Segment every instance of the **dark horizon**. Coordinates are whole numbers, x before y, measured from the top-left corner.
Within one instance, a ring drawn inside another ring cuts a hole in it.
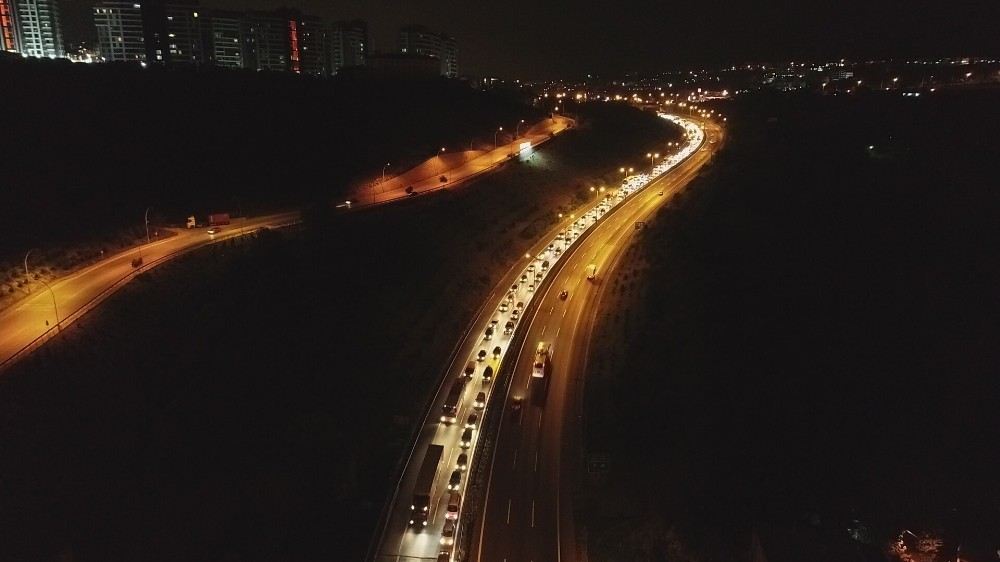
[[[271,9],[287,6],[329,19],[365,19],[369,25],[370,49],[374,52],[396,51],[396,31],[405,24],[420,24],[457,37],[461,74],[531,80],[659,71],[695,65],[726,65],[760,61],[929,57],[990,56],[1000,53],[1000,37],[993,28],[1000,14],[1000,3],[980,1],[957,4],[848,0],[829,5],[732,3],[666,5],[648,0],[633,1],[628,6],[607,2],[588,5],[570,2],[479,4],[472,6],[452,0],[418,2],[345,0],[335,5],[317,0],[202,0],[202,7],[226,9]],[[71,0],[65,3],[63,22],[68,44],[92,38],[91,1]]]

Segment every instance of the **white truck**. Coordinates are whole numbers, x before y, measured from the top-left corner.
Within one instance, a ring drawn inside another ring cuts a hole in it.
[[[533,364],[532,377],[537,378],[543,378],[550,369],[551,346],[543,342],[539,342],[538,346],[536,350],[535,360]]]

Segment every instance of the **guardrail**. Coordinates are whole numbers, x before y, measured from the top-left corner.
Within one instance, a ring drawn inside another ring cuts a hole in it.
[[[77,320],[95,307],[126,283],[142,272],[147,271],[169,260],[199,248],[216,243],[237,238],[269,228],[284,228],[301,222],[297,220],[279,224],[255,227],[251,231],[233,235],[220,240],[182,248],[136,267],[104,289],[91,299],[49,328],[40,335],[0,363],[0,372],[4,371],[51,339],[59,335],[63,329]]]

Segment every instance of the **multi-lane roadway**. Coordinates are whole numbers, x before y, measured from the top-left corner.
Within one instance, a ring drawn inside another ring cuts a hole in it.
[[[262,228],[277,227],[297,222],[300,214],[293,212],[253,218],[238,218],[215,234],[209,234],[207,229],[178,230],[175,235],[114,255],[49,284],[48,288],[40,289],[0,313],[0,368],[7,366],[73,321],[137,272],[146,269],[191,249],[224,240]],[[133,267],[132,261],[141,255],[143,266],[138,269]]]
[[[722,135],[717,126],[678,119],[687,132],[687,143],[679,152],[663,158],[650,173],[626,177],[621,188],[559,226],[535,245],[522,262],[508,271],[465,334],[424,423],[391,502],[372,555],[377,560],[446,559],[516,561],[572,559],[574,536],[562,461],[567,414],[574,410],[570,388],[579,378],[585,362],[587,344],[601,282],[634,231],[636,221],[642,221],[687,183],[710,157]],[[449,483],[461,454],[468,456],[471,467],[480,467],[486,493],[477,492],[473,505],[468,502],[469,471],[462,471],[463,504],[455,546],[442,541],[445,525]],[[412,492],[428,447],[431,443],[445,447],[437,473],[428,526],[409,526]],[[467,360],[478,364],[459,405],[456,424],[441,423],[440,411],[452,381],[462,376]],[[468,449],[460,444],[469,413],[479,412],[472,403],[479,392],[486,393],[491,418],[500,415],[499,428],[478,426]],[[552,345],[552,371],[542,378],[531,377],[536,346],[540,341]],[[475,458],[481,430],[495,430],[497,435],[489,435],[488,458]],[[502,331],[521,303],[526,303],[513,338]],[[488,364],[501,377],[486,383],[480,375]],[[487,340],[485,328],[495,319],[498,332]],[[488,352],[484,362],[475,362],[480,351]],[[597,279],[587,278],[595,265]],[[494,359],[493,347],[501,348]]]

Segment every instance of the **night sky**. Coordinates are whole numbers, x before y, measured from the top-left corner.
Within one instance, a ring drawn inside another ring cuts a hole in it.
[[[201,0],[205,7],[269,9],[285,5],[328,18],[366,18],[374,51],[395,50],[395,31],[403,24],[418,23],[452,34],[459,40],[461,73],[526,79],[575,77],[589,73],[606,75],[632,71],[652,71],[699,64],[725,64],[769,60],[792,60],[806,57],[866,59],[917,56],[1000,56],[1000,0],[921,1],[889,0],[796,0],[667,2],[652,0],[572,2],[566,0],[486,2],[473,0]],[[65,24],[69,41],[85,39],[91,35],[90,0],[64,0]]]

